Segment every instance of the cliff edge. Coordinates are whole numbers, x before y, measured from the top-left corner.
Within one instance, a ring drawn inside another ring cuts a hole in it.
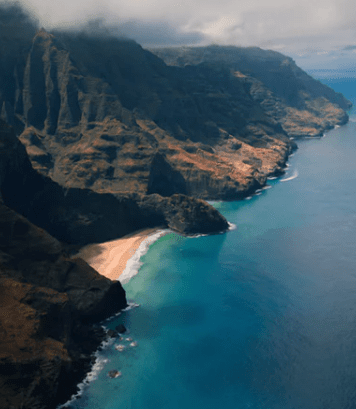
[[[89,242],[103,241],[119,237],[138,228],[161,225],[189,234],[200,232],[207,233],[225,230],[228,226],[226,220],[214,209],[203,201],[176,194],[168,198],[163,198],[159,195],[123,197],[107,193],[100,194],[86,189],[73,188],[65,189],[47,177],[39,174],[32,168],[25,149],[10,126],[0,120],[0,334],[0,402],[7,408],[35,409],[55,408],[57,404],[67,400],[90,367],[92,355],[106,335],[100,327],[95,328],[92,324],[112,315],[127,305],[124,291],[119,281],[114,282],[102,276],[80,258],[69,258],[65,247],[58,239],[70,244],[85,244]]]
[[[278,53],[254,48],[222,47],[206,47],[145,50],[135,42],[106,35],[93,35],[83,32],[46,31],[40,30],[23,40],[23,47],[17,51],[17,58],[10,61],[5,50],[0,59],[7,61],[6,70],[1,75],[10,84],[0,96],[3,118],[14,127],[24,145],[35,169],[67,188],[86,188],[99,193],[153,195],[168,197],[176,193],[203,199],[232,200],[241,199],[265,184],[268,176],[281,174],[289,154],[297,145],[290,139],[302,136],[321,136],[324,131],[349,120],[345,110],[351,105],[346,99],[307,75],[289,58]]]
[[[0,222],[0,399],[2,406],[14,409],[47,409],[68,398],[90,365],[90,355],[103,340],[103,331],[92,324],[126,307],[125,293],[119,282],[113,282],[101,276],[82,260],[69,258],[67,252],[70,246],[110,240],[145,227],[165,226],[184,234],[217,233],[229,228],[226,219],[203,199],[235,200],[244,198],[265,184],[268,176],[282,174],[288,156],[297,146],[292,139],[302,136],[321,136],[325,130],[349,120],[346,111],[351,105],[345,98],[308,76],[289,58],[281,54],[256,48],[210,47],[145,50],[133,41],[81,32],[39,30],[36,24],[18,4],[0,4]]]

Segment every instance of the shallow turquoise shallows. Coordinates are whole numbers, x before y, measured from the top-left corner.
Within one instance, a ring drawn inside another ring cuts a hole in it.
[[[141,306],[129,310],[107,324],[112,328],[122,322],[130,329],[130,333],[101,352],[99,358],[102,369],[84,390],[82,397],[71,404],[71,408],[104,409],[355,409],[356,403],[356,122],[330,131],[324,138],[298,141],[299,149],[290,159],[286,175],[281,178],[269,181],[270,188],[248,200],[236,203],[213,203],[238,228],[225,234],[194,238],[184,238],[171,233],[157,240],[142,259],[143,265],[138,273],[125,287],[129,300]],[[110,379],[107,374],[112,368],[121,371],[122,377]],[[120,343],[126,346],[121,352],[113,348]],[[130,346],[126,336],[137,342],[137,346]]]

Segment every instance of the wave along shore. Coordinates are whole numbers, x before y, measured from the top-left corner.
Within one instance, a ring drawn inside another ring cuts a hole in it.
[[[167,230],[153,228],[151,229],[144,229],[118,239],[98,244],[93,244],[83,247],[75,257],[80,257],[85,260],[88,264],[104,276],[112,280],[118,280],[122,283],[127,283],[133,276],[137,274],[138,270],[141,265],[140,258],[147,252],[150,245],[163,235],[167,233]]]
[[[83,259],[92,267],[104,276],[112,280],[118,280],[122,283],[127,283],[131,278],[137,274],[142,263],[140,259],[148,250],[150,245],[157,240],[163,235],[170,231],[166,229],[151,228],[137,231],[118,239],[97,244],[88,245],[82,248],[75,256]],[[67,408],[81,396],[89,383],[96,379],[98,375],[103,369],[109,359],[102,357],[98,349],[94,355],[95,361],[91,369],[87,374],[86,378],[78,385],[78,390],[68,401],[63,404],[58,406],[57,409],[62,409]],[[113,343],[115,339],[111,338],[101,344],[100,350],[110,347]],[[126,310],[136,306],[135,304],[129,304]]]

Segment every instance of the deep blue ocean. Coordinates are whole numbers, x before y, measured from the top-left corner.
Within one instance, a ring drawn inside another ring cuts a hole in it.
[[[74,409],[356,409],[356,121],[356,116],[351,111],[351,121],[345,126],[329,131],[324,138],[298,140],[299,149],[290,159],[286,175],[268,182],[270,187],[248,200],[230,203],[213,203],[237,229],[224,234],[194,238],[184,238],[172,233],[165,235],[153,244],[141,260],[143,264],[138,273],[125,287],[129,301],[140,304],[105,324],[111,328],[122,322],[131,331],[120,341],[116,340],[99,354],[98,363],[93,373],[94,380],[85,387],[81,397],[69,406]],[[320,79],[355,102],[356,81],[349,78],[338,78],[334,71],[334,77],[320,75]],[[115,379],[108,378],[108,370],[119,369],[123,375]],[[126,346],[121,352],[114,348],[118,343]],[[132,348],[127,336],[138,343]]]

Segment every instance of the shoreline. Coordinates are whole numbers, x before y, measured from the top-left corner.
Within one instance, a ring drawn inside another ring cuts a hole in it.
[[[168,231],[158,228],[148,228],[146,229],[138,230],[134,232],[117,239],[101,243],[90,244],[83,247],[74,257],[80,257],[102,275],[112,280],[119,280],[121,283],[128,282],[131,277],[137,273],[137,271],[132,271],[135,267],[139,267],[138,263],[140,258],[148,248],[147,247]]]
[[[138,273],[137,263],[138,263],[142,255],[147,252],[149,246],[161,236],[170,232],[168,229],[156,227],[152,228],[139,230],[112,241],[88,245],[82,248],[75,256],[83,258],[86,262],[104,276],[113,280],[118,280],[122,283],[127,281]],[[83,381],[77,385],[79,389],[77,393],[70,398],[66,403],[56,408],[58,409],[64,409],[83,394],[86,387],[95,379],[97,374],[103,370],[104,366],[107,361],[99,359],[98,350],[95,353],[96,360],[92,365]],[[275,180],[280,179],[279,182],[292,180],[298,177],[298,173],[286,179],[281,179],[287,175],[284,173],[277,176],[271,176],[266,179]],[[254,191],[252,196],[238,201],[244,200],[261,195],[263,191],[273,187],[267,184],[261,188]],[[106,338],[101,345],[101,348],[109,347],[115,340]],[[296,153],[293,152],[286,158],[284,170],[288,169],[288,160]],[[228,231],[237,229],[236,225],[229,223],[229,227]],[[129,270],[130,275],[127,279],[123,279],[127,272],[124,270]],[[310,138],[299,138],[302,139],[308,139]],[[112,319],[110,316],[107,320]],[[310,139],[318,139],[314,137]],[[103,270],[108,269],[108,271]]]

